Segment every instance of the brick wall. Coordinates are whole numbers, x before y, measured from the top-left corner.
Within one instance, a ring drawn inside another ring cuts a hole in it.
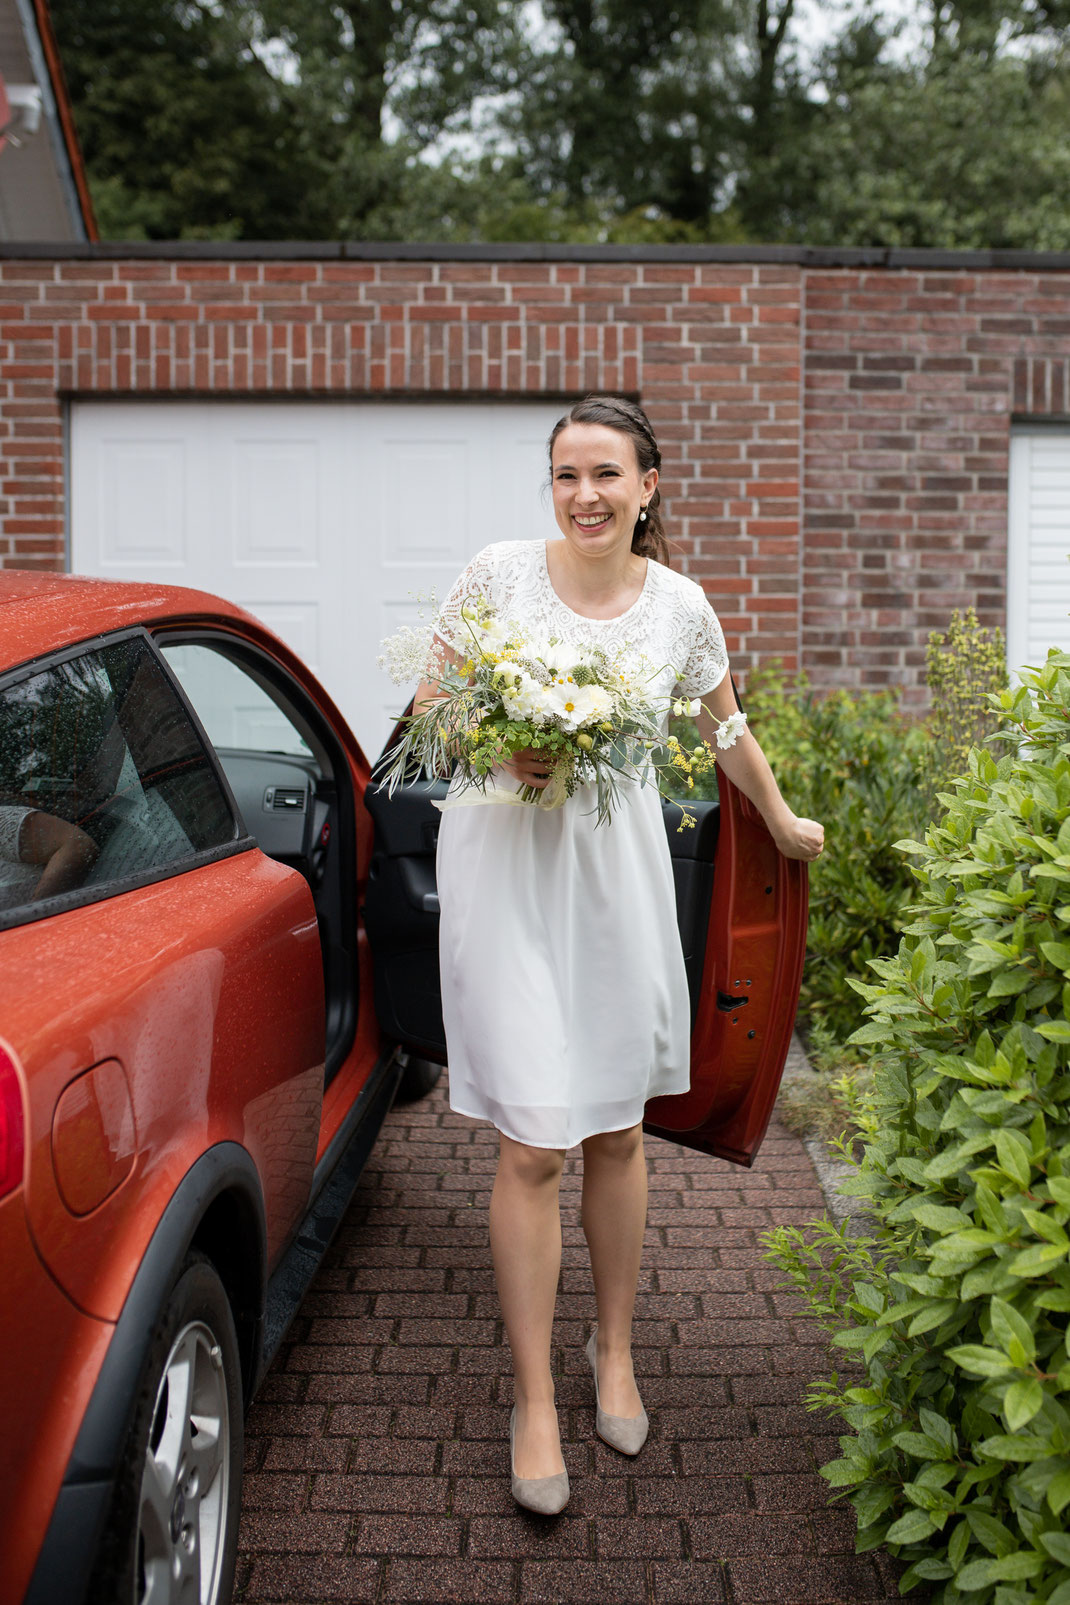
[[[7,261],[0,264],[0,354],[3,562],[51,567],[64,564],[63,399],[74,395],[143,395],[566,396],[601,388],[642,395],[662,444],[669,527],[680,543],[679,564],[708,584],[742,664],[757,649],[797,655],[799,550],[799,277],[793,266],[479,262]]]
[[[489,260],[458,259],[441,247],[429,261],[312,247],[308,260],[279,260],[268,246],[259,260],[239,248],[219,259],[139,255],[0,260],[0,563],[55,568],[65,564],[64,404],[72,396],[570,397],[595,388],[633,393],[646,405],[662,444],[667,525],[678,542],[677,565],[704,583],[721,617],[737,667],[774,656],[805,665],[817,684],[907,683],[921,702],[925,639],[955,607],[974,603],[985,622],[1004,623],[1008,451],[1011,416],[1070,414],[1070,270],[1064,257],[1030,270],[818,266],[803,251],[709,252],[562,248],[559,260],[523,260],[515,247],[485,248]]]
[[[1067,339],[1070,330],[1070,272],[1062,271],[814,270],[804,273],[804,487],[801,651],[804,661],[820,684],[906,682],[913,702],[922,703],[925,647],[930,629],[945,629],[951,610],[973,604],[982,623],[1006,628],[1009,427],[1013,419],[1069,417]]]

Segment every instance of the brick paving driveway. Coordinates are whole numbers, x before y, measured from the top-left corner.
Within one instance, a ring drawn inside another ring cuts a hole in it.
[[[634,1329],[635,1370],[652,1425],[648,1442],[635,1462],[615,1454],[594,1435],[594,1387],[582,1348],[596,1314],[579,1216],[581,1154],[567,1158],[562,1185],[563,1262],[554,1339],[556,1393],[572,1498],[556,1519],[522,1513],[509,1492],[510,1358],[493,1283],[486,1214],[496,1161],[496,1132],[448,1110],[445,1074],[429,1098],[391,1112],[340,1232],[251,1413],[236,1599],[258,1605],[405,1602],[502,1605],[598,1601],[605,1605],[813,1604],[899,1600],[893,1568],[884,1555],[854,1555],[851,1510],[829,1504],[817,1468],[836,1451],[833,1424],[801,1406],[806,1382],[824,1366],[823,1350],[792,1296],[773,1291],[780,1274],[762,1261],[756,1235],[772,1223],[803,1222],[825,1207],[812,1166],[800,1142],[774,1125],[752,1172],[647,1137],[651,1205]]]

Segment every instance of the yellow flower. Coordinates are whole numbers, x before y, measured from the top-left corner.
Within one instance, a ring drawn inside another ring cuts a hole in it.
[[[584,751],[589,751],[593,749],[593,739],[587,732],[582,732],[576,736],[576,744]]]

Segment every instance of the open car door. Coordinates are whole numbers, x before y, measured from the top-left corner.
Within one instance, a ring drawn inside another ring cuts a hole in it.
[[[687,1093],[653,1098],[646,1106],[644,1131],[743,1165],[752,1165],[771,1115],[793,1031],[805,950],[808,907],[808,864],[781,856],[754,805],[718,770],[718,800],[688,804],[698,823],[680,832],[681,808],[662,799],[676,889],[677,911],[691,1000],[691,1087]],[[439,813],[432,803],[445,797],[448,782],[420,780],[397,788],[392,797],[373,781],[364,794],[376,830],[364,914],[375,961],[376,1006],[382,1031],[428,1059],[446,1063],[438,962],[438,901],[434,871]]]

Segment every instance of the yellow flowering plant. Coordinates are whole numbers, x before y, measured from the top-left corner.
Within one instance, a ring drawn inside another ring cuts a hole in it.
[[[466,784],[443,806],[482,801],[529,804],[549,809],[561,806],[581,785],[595,785],[597,824],[609,822],[623,782],[640,783],[670,773],[688,789],[715,765],[717,755],[706,740],[686,749],[662,727],[667,712],[698,714],[700,704],[690,699],[655,698],[649,691],[659,672],[636,653],[533,637],[514,621],[504,620],[483,600],[460,610],[466,638],[456,663],[446,661],[429,628],[422,633],[407,628],[384,641],[380,662],[400,684],[419,674],[441,693],[433,703],[403,719],[403,735],[376,767],[376,776],[391,794],[398,784],[422,772],[438,777],[459,768]],[[516,753],[529,749],[544,755],[550,779],[545,789],[523,784],[515,791],[488,785],[488,778]],[[731,746],[746,720],[737,713],[717,727],[717,746]],[[683,804],[680,830],[695,823],[695,816]]]

